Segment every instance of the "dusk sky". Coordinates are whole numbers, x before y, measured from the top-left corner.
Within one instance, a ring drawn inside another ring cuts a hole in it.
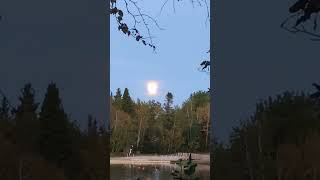
[[[44,0],[15,1],[5,0],[0,2],[0,14],[4,16],[0,26],[0,87],[7,95],[13,104],[17,103],[19,91],[26,82],[32,82],[37,92],[37,98],[38,102],[42,100],[45,88],[50,81],[55,81],[60,89],[66,111],[71,114],[73,118],[84,122],[88,113],[96,114],[101,120],[105,118],[106,77],[105,54],[106,45],[105,38],[105,12],[104,1],[78,0],[58,0],[54,1]],[[214,29],[216,41],[214,63],[215,67],[214,88],[214,120],[213,124],[215,136],[227,138],[232,126],[236,126],[239,120],[247,118],[255,107],[256,102],[268,96],[274,96],[287,90],[305,91],[309,92],[313,91],[312,82],[320,82],[319,41],[312,42],[302,35],[289,33],[280,28],[281,22],[289,15],[288,8],[294,1],[289,0],[281,1],[258,1],[250,0],[246,2],[226,0],[214,2],[216,7]],[[111,91],[115,92],[116,88],[129,88],[132,98],[146,100],[153,99],[146,95],[145,81],[155,80],[160,82],[160,93],[155,99],[162,102],[167,91],[173,92],[175,104],[180,104],[189,97],[191,93],[200,90],[207,90],[210,78],[209,74],[198,71],[200,61],[210,56],[206,53],[210,46],[209,38],[210,26],[206,22],[206,15],[205,8],[197,7],[193,8],[189,1],[176,2],[176,13],[173,12],[172,6],[170,2],[159,17],[158,15],[163,1],[142,1],[141,7],[148,14],[156,18],[161,27],[166,29],[161,31],[150,24],[152,33],[157,47],[157,53],[121,33],[117,29],[114,19],[111,16],[111,85]]]
[[[202,60],[210,58],[208,52],[210,45],[210,28],[209,21],[206,22],[206,8],[196,6],[194,9],[189,1],[176,3],[176,10],[175,14],[170,1],[159,16],[161,6],[165,1],[154,1],[150,2],[144,1],[139,1],[141,8],[149,15],[156,18],[159,25],[166,30],[159,30],[150,21],[151,33],[154,37],[154,41],[157,47],[156,53],[153,52],[151,48],[145,47],[140,43],[136,42],[133,38],[129,38],[121,32],[118,31],[116,21],[111,17],[111,72],[111,90],[114,94],[117,88],[122,88],[122,93],[126,86],[134,100],[138,98],[145,100],[155,99],[162,103],[167,92],[172,92],[174,96],[174,104],[179,105],[189,97],[191,93],[201,90],[208,90],[210,77],[209,73],[201,72],[198,69]],[[159,82],[159,94],[155,97],[148,97],[146,89],[146,82],[149,80],[154,80]]]
[[[0,2],[0,13],[3,17],[0,23],[0,88],[7,96],[9,100],[13,105],[17,105],[20,91],[24,84],[30,82],[33,86],[36,92],[36,102],[42,103],[47,86],[51,82],[56,82],[59,89],[65,111],[71,116],[72,120],[76,120],[85,125],[89,113],[93,114],[101,121],[106,120],[106,99],[107,95],[106,82],[106,70],[107,72],[105,51],[107,44],[105,37],[106,27],[106,7],[104,7],[104,1],[80,0],[57,0],[53,1],[47,0],[30,0],[26,1],[20,0],[14,1],[6,0]]]
[[[215,90],[213,99],[214,105],[214,134],[218,137],[222,137],[225,141],[233,125],[237,125],[240,119],[245,120],[254,111],[256,102],[269,96],[273,97],[287,90],[296,91],[314,92],[314,88],[310,85],[314,82],[320,83],[319,41],[310,41],[306,36],[299,34],[292,34],[279,27],[282,21],[289,16],[288,8],[297,1],[291,0],[286,0],[280,1],[276,0],[262,1],[249,0],[245,2],[241,1],[224,0],[215,2],[216,13],[214,24],[214,29],[216,43],[214,48],[215,54],[214,64],[215,68],[214,86]]]

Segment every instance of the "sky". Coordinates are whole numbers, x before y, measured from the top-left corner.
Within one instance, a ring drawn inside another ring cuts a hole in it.
[[[107,47],[105,39],[105,5],[103,1],[81,0],[57,0],[53,1],[45,0],[0,0],[0,14],[4,16],[0,26],[0,89],[5,92],[12,103],[17,104],[19,91],[25,83],[31,81],[37,93],[37,101],[41,103],[47,83],[55,81],[60,89],[64,107],[71,117],[84,123],[88,113],[93,113],[100,119],[106,119],[106,85],[105,51]],[[304,36],[289,33],[280,28],[280,24],[288,15],[288,8],[294,1],[290,0],[248,1],[236,1],[227,0],[215,2],[214,26],[212,27],[214,34],[214,73],[213,82],[214,95],[213,99],[214,113],[212,126],[216,137],[226,140],[232,127],[237,125],[239,120],[247,118],[253,111],[257,102],[268,96],[274,96],[288,90],[311,92],[315,89],[310,85],[314,82],[320,83],[319,41],[311,41]],[[210,27],[206,22],[206,14],[203,8],[193,8],[188,0],[178,3],[174,14],[171,3],[166,7],[160,16],[158,16],[162,1],[144,1],[142,6],[149,15],[157,17],[158,23],[166,30],[160,31],[152,27],[152,33],[156,38],[157,53],[118,32],[114,22],[111,18],[111,73],[111,90],[128,87],[133,98],[150,99],[145,93],[145,80],[159,80],[161,93],[155,100],[163,101],[165,93],[169,91],[173,93],[175,104],[181,104],[193,91],[206,90],[209,86],[209,74],[198,71],[199,63],[208,56]]]
[[[31,82],[36,92],[36,102],[41,103],[44,97],[45,90],[50,82],[55,82],[60,90],[60,94],[65,111],[69,114],[72,120],[77,120],[81,125],[86,123],[86,120],[89,113],[95,115],[100,122],[106,120],[106,100],[107,94],[105,72],[107,71],[105,50],[108,44],[105,39],[106,25],[104,1],[80,0],[57,0],[53,1],[49,0],[0,0],[0,13],[3,17],[0,23],[0,88],[7,96],[11,104],[17,106],[20,90],[27,82]]]
[[[111,90],[114,94],[117,88],[122,90],[127,87],[131,96],[134,100],[140,99],[146,101],[154,99],[163,103],[166,93],[169,92],[173,93],[174,98],[173,100],[175,105],[181,105],[192,93],[200,90],[207,91],[210,85],[210,77],[209,73],[198,71],[201,61],[209,58],[208,51],[210,47],[210,26],[209,21],[206,22],[207,12],[205,7],[200,7],[196,6],[193,8],[190,2],[182,2],[176,3],[176,12],[172,7],[172,0],[167,3],[160,15],[161,6],[165,1],[139,1],[141,9],[147,14],[155,18],[163,30],[159,30],[150,20],[151,34],[155,37],[154,40],[157,48],[155,54],[151,48],[144,46],[133,39],[129,38],[117,29],[117,24],[114,18],[111,16],[111,55],[110,62]],[[150,80],[154,80],[159,82],[159,92],[157,96],[148,96],[146,89],[146,82]],[[132,19],[127,19],[129,23]],[[144,30],[142,26],[141,30]]]
[[[275,96],[287,90],[296,91],[314,92],[314,88],[310,85],[314,82],[320,83],[319,41],[311,41],[303,35],[289,33],[279,27],[282,21],[290,15],[287,9],[296,1],[290,0],[285,0],[279,1],[275,0],[261,1],[249,0],[245,2],[241,1],[224,0],[215,2],[216,14],[213,27],[214,37],[216,42],[214,46],[214,85],[215,90],[213,99],[214,113],[213,121],[214,135],[220,139],[227,140],[228,134],[233,126],[237,125],[240,119],[245,120],[254,111],[256,102],[269,96]]]

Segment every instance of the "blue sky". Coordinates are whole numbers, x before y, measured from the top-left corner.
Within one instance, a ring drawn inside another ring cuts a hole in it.
[[[158,47],[155,54],[151,48],[146,47],[118,31],[116,21],[111,16],[111,73],[111,91],[115,92],[116,88],[124,89],[125,87],[129,88],[130,95],[135,100],[138,98],[144,100],[154,99],[163,102],[166,92],[172,92],[174,96],[174,104],[178,105],[188,98],[191,93],[200,90],[206,90],[209,86],[210,77],[208,73],[201,72],[198,70],[200,62],[210,56],[207,52],[210,47],[210,29],[209,20],[206,24],[206,11],[205,7],[193,7],[189,1],[187,2],[176,3],[176,12],[172,7],[172,1],[168,3],[160,15],[159,14],[163,1],[151,2],[139,1],[140,5],[144,12],[156,18],[161,27],[166,30],[158,30],[156,26],[150,25],[155,44]],[[145,83],[149,80],[154,80],[159,81],[159,95],[155,97],[150,97],[146,95],[146,87]]]

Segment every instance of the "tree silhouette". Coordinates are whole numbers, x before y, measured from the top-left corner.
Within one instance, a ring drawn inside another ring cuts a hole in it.
[[[134,112],[134,106],[133,101],[130,96],[128,88],[125,88],[122,99],[122,104],[121,102],[122,108],[122,110],[127,113],[129,114],[133,114]]]
[[[41,109],[39,120],[41,125],[40,142],[40,151],[46,159],[56,164],[61,167],[63,162],[69,158],[67,157],[71,154],[70,125],[67,116],[64,111],[60,97],[58,89],[54,83],[49,84]]]
[[[28,152],[34,150],[35,145],[37,140],[37,136],[38,132],[35,131],[36,127],[37,125],[38,127],[38,120],[37,113],[38,103],[35,102],[35,92],[30,83],[27,83],[21,91],[21,95],[19,98],[20,103],[17,108],[13,111],[14,113],[14,120],[16,124],[17,138],[18,143],[21,144],[22,148],[24,152]]]
[[[289,9],[289,13],[294,14],[287,18],[282,22],[281,27],[282,28],[292,33],[301,33],[305,34],[309,36],[311,40],[316,40],[316,41],[320,40],[320,33],[316,31],[318,26],[318,14],[320,11],[320,0],[298,0],[297,2],[292,5]],[[313,25],[311,29],[310,24],[307,23],[312,20],[312,15],[314,14]]]
[[[9,119],[10,111],[9,103],[6,97],[3,97],[1,102],[0,111],[0,120]]]
[[[320,85],[319,85],[315,83],[312,84],[316,89],[318,91],[310,95],[311,98],[315,99],[319,99],[320,97]]]
[[[113,105],[119,109],[121,108],[122,100],[122,94],[120,88],[117,88],[116,93],[116,94],[113,98],[114,102],[113,100]]]

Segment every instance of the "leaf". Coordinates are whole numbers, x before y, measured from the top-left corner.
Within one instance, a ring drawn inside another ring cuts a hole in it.
[[[110,13],[112,14],[116,14],[118,11],[117,7],[113,7],[115,8],[110,9]]]
[[[139,33],[137,29],[135,28],[132,29],[137,33]]]
[[[120,30],[121,29],[123,33],[127,34],[128,32],[128,26],[124,23],[123,22],[120,26]]]
[[[123,12],[120,10],[118,10],[118,12],[119,16],[123,17]]]
[[[136,41],[138,41],[143,37],[139,35],[137,36],[136,37]]]

